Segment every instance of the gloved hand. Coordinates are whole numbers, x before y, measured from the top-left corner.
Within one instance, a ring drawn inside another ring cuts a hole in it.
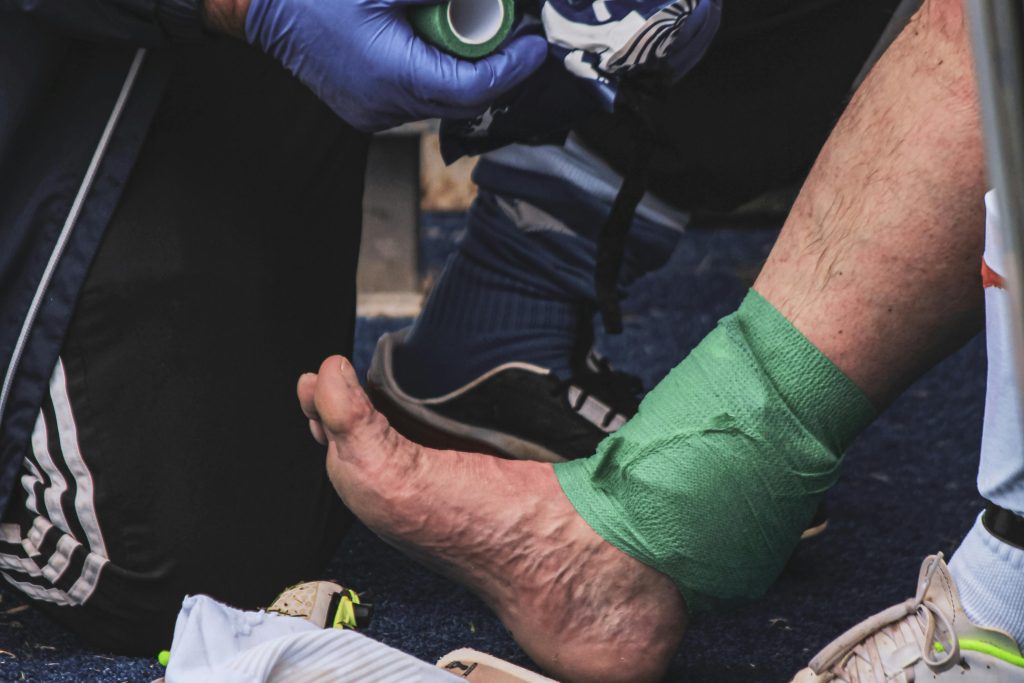
[[[548,51],[545,39],[534,35],[519,37],[494,54],[475,62],[457,59],[417,38],[406,18],[407,5],[439,0],[251,0],[245,23],[247,40],[276,58],[350,124],[364,131],[380,130],[410,121],[436,117],[463,119],[479,115],[499,95],[519,83],[541,65]]]

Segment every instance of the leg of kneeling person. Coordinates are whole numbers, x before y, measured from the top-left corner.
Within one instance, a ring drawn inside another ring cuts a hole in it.
[[[604,442],[595,458],[556,466],[562,487],[581,516],[608,542],[675,579],[691,613],[761,594],[779,573],[821,493],[835,482],[843,450],[872,417],[923,372],[978,331],[981,311],[977,269],[984,232],[979,200],[985,184],[969,48],[960,7],[946,0],[929,1],[867,79],[827,142],[752,292],[736,314],[727,318],[643,402],[638,417]]]
[[[5,579],[91,644],[105,650],[151,655],[168,645],[183,596],[204,593],[245,609],[266,605],[286,585],[321,575],[350,519],[325,477],[323,462],[294,403],[294,377],[327,354],[351,351],[354,316],[354,284],[366,143],[280,67],[239,42],[213,41],[181,50],[174,77],[83,290],[30,447],[19,498],[9,506],[3,527],[0,570]]]

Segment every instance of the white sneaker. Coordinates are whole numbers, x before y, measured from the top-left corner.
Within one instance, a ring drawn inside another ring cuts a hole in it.
[[[793,679],[792,683],[907,683],[926,681],[969,683],[1024,683],[1024,657],[1018,644],[1005,632],[972,624],[963,609],[952,577],[940,554],[927,557],[923,564],[915,597],[885,610],[853,627],[826,647]]]

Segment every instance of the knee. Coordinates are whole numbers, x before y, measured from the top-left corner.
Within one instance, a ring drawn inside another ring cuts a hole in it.
[[[906,30],[914,37],[912,49],[916,52],[914,77],[940,83],[945,90],[948,106],[961,107],[972,112],[976,110],[977,104],[969,23],[964,0],[927,0],[911,20]]]
[[[965,48],[969,48],[969,29],[964,0],[926,0],[912,22],[920,25],[922,29],[931,32],[942,39],[955,42]]]

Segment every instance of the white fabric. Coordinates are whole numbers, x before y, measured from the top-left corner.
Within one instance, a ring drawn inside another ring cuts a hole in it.
[[[45,420],[41,410],[32,431],[31,442],[32,451],[42,471],[30,469],[20,480],[28,493],[27,508],[38,514],[45,514],[60,528],[66,531],[70,528],[59,501],[68,488],[67,484],[54,462],[48,447],[48,434]],[[34,492],[37,483],[44,483],[47,479],[51,485],[43,488],[43,501],[37,501]]]
[[[1013,314],[1008,290],[988,286],[985,291],[988,369],[987,388],[978,482],[979,491],[984,498],[1024,517],[1024,413],[1014,371],[1010,324]],[[986,196],[987,215],[985,261],[992,270],[1001,275],[1005,273],[1005,252],[999,227],[999,218],[994,191]]]
[[[606,82],[609,74],[619,73],[666,59],[676,42],[682,28],[697,7],[697,0],[676,0],[670,3],[652,2],[634,2],[630,11],[613,15],[606,2],[592,9],[594,22],[582,17],[574,3],[545,2],[540,17],[548,43],[566,49],[564,61],[569,71],[582,78]],[[597,57],[599,69],[590,63],[593,57]],[[584,67],[581,71],[574,70],[573,65]]]
[[[978,480],[979,491],[984,498],[1019,515],[1024,515],[1024,422],[1021,406],[1021,397],[1014,370],[1010,326],[1012,311],[1008,290],[990,285],[985,291],[988,370],[985,411]],[[1024,551],[1004,543],[987,532],[980,515],[954,556],[949,566],[961,594],[964,610],[975,624],[1007,630],[1019,643],[1024,643]],[[990,191],[986,197],[987,212],[985,262],[990,269],[1001,275],[1006,273],[1005,256],[995,193]]]
[[[58,428],[58,437],[65,461],[75,479],[77,489],[74,505],[75,512],[86,535],[86,539],[79,539],[87,543],[91,551],[102,557],[108,557],[107,551],[96,513],[93,479],[80,451],[76,421],[73,414],[67,386],[67,380],[62,358],[58,358],[50,383],[50,392]],[[70,527],[61,527],[65,532],[70,533]]]
[[[1000,228],[1000,221],[999,210],[996,192],[992,190],[985,195],[986,221],[985,248],[984,256],[985,262],[996,272],[1002,274],[1007,272],[1005,260],[1006,249],[1004,245],[1004,238]]]
[[[81,451],[76,420],[68,391],[66,375],[62,359],[58,359],[49,383],[49,402],[53,408],[56,433],[50,433],[45,416],[45,409],[40,410],[31,438],[31,455],[24,460],[24,473],[20,480],[26,493],[26,508],[37,514],[26,536],[22,537],[20,527],[8,527],[0,533],[0,539],[22,547],[17,554],[0,553],[0,576],[34,599],[66,606],[83,604],[95,593],[103,569],[109,561],[97,514],[93,479]],[[81,548],[86,555],[76,577],[67,574],[73,553]],[[48,534],[58,539],[48,557],[43,557],[41,549]],[[72,517],[84,531],[84,538],[75,538],[69,521]],[[75,494],[73,500],[66,501],[70,480],[74,482]],[[54,585],[60,580],[66,586],[72,579],[71,588],[65,592]],[[25,578],[45,580],[48,586],[29,581]]]
[[[320,629],[304,619],[263,612],[246,612],[223,605],[206,596],[190,596],[185,599],[176,623],[169,664],[166,673],[166,683],[335,683],[348,682],[371,683],[454,683],[456,677],[406,654],[350,630]]]

